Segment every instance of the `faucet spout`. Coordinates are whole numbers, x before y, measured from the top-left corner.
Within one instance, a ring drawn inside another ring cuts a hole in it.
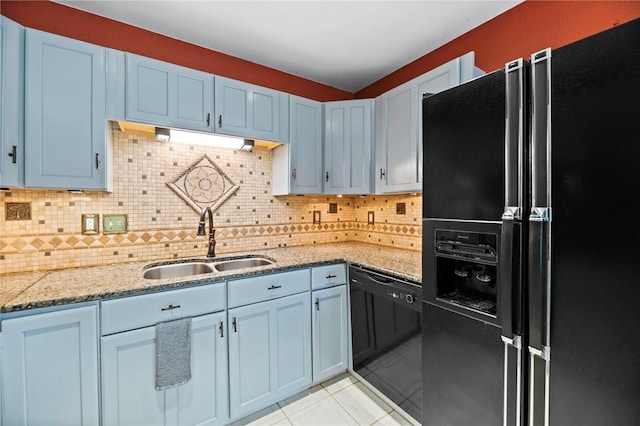
[[[207,257],[215,257],[215,247],[216,243],[215,238],[215,231],[213,225],[213,215],[212,211],[210,207],[207,206],[202,209],[200,216],[200,219],[197,234],[199,236],[205,236],[205,220],[208,212],[209,238],[209,244]]]

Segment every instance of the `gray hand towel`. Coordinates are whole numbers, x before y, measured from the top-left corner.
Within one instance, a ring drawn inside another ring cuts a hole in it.
[[[156,326],[156,382],[155,386],[157,390],[161,390],[185,384],[191,379],[191,318],[159,323]]]

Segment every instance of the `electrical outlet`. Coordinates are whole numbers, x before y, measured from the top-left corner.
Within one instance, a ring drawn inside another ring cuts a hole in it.
[[[82,221],[81,225],[82,229],[82,234],[97,234],[99,231],[99,214],[82,214]]]

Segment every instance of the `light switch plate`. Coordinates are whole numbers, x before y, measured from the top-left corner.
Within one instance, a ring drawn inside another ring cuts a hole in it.
[[[82,234],[97,234],[99,231],[99,214],[82,214]]]
[[[103,234],[127,233],[127,214],[104,214],[103,217]]]

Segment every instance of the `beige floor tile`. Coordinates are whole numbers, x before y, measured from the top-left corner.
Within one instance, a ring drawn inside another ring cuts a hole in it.
[[[287,420],[285,414],[276,403],[253,414],[236,421],[228,426],[271,426],[277,424],[283,420]],[[289,423],[281,423],[285,425]]]
[[[378,397],[361,383],[356,383],[355,385],[347,387],[341,391],[334,394],[333,397],[360,425],[369,425],[381,419],[391,412],[392,408]]]
[[[334,394],[358,382],[358,380],[352,375],[348,373],[344,373],[333,378],[321,384],[324,389],[326,389],[329,394]]]
[[[398,413],[395,411],[393,411],[372,425],[375,426],[412,426],[414,423],[410,422]]]
[[[325,389],[318,385],[316,386],[278,403],[283,412],[288,416],[309,406],[325,398],[329,397],[329,393]]]
[[[329,397],[321,400],[289,416],[289,419],[293,425],[300,426],[340,426],[359,425],[356,421],[333,398]]]

